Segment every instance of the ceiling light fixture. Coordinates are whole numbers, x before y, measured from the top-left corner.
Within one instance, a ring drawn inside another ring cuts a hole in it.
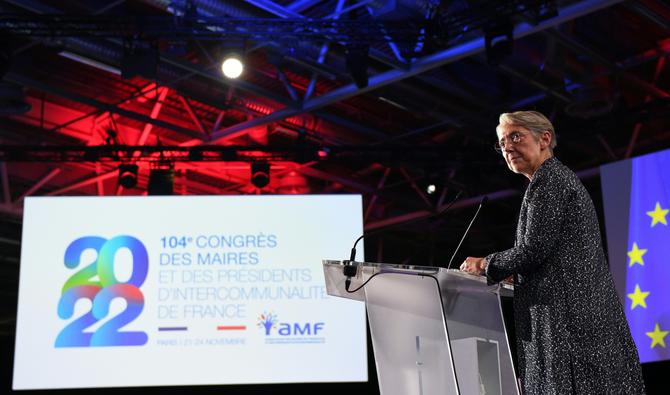
[[[136,187],[138,179],[138,166],[135,164],[120,164],[118,172],[118,184],[127,189]]]
[[[235,79],[239,77],[242,73],[244,69],[244,65],[242,61],[240,56],[233,54],[226,57],[222,63],[221,69],[225,77],[231,79]]]
[[[256,162],[251,164],[251,183],[257,188],[261,189],[265,187],[269,184],[270,180],[270,164],[266,162]]]

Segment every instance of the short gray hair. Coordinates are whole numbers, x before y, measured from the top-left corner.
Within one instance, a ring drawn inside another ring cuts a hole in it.
[[[551,135],[551,140],[549,148],[553,151],[557,144],[556,135],[552,123],[542,114],[536,111],[519,111],[511,113],[504,113],[499,116],[499,124],[508,124],[525,128],[531,131],[538,136],[545,131],[549,131]]]

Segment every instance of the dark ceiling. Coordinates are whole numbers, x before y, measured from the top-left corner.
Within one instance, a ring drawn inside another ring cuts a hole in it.
[[[670,52],[670,5],[661,1],[638,1],[334,0],[80,1],[0,0],[0,112],[0,216],[0,291],[7,300],[16,300],[22,199],[34,195],[146,195],[150,169],[168,166],[174,170],[174,194],[203,195],[219,194],[350,193],[363,194],[366,231],[386,229],[367,241],[366,260],[445,266],[483,195],[490,198],[458,256],[484,254],[510,244],[525,180],[509,172],[493,146],[499,113],[532,108],[550,116],[558,132],[557,156],[580,175],[600,207],[599,165],[670,147],[670,74],[665,60]],[[247,66],[240,80],[227,80],[220,72],[221,58],[231,49],[243,54]],[[131,189],[118,185],[118,167],[122,162],[139,164],[138,185]],[[260,190],[249,181],[252,163],[270,163],[270,184]],[[15,304],[4,304],[0,327],[6,336],[12,331]],[[435,195],[425,193],[427,182],[437,183]],[[438,214],[458,195],[449,212]]]

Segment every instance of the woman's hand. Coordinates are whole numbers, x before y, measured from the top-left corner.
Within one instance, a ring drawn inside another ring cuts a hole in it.
[[[470,274],[477,275],[485,274],[484,273],[487,266],[487,262],[485,258],[479,257],[467,257],[464,262],[460,266],[460,270]]]

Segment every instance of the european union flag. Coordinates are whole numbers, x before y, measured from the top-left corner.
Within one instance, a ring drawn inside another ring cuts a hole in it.
[[[624,307],[633,338],[637,346],[641,363],[670,359],[670,281],[670,150],[657,153],[633,159],[632,168],[626,275],[626,295]]]

